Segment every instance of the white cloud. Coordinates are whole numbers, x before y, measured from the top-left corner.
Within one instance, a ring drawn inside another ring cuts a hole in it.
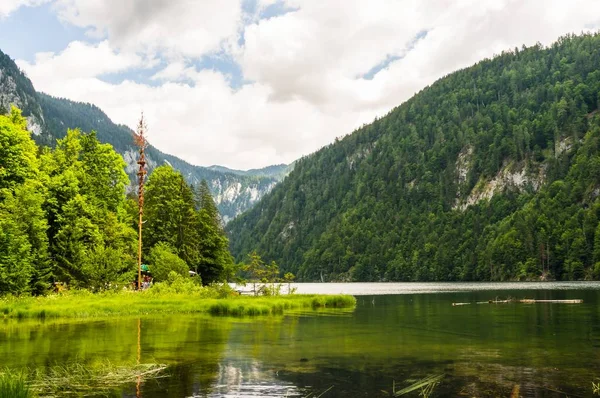
[[[56,95],[97,104],[115,121],[133,126],[141,110],[147,115],[150,127],[150,140],[160,148],[199,165],[220,164],[233,167],[248,168],[293,161],[389,111],[426,85],[449,73],[507,49],[541,42],[547,45],[565,33],[600,28],[600,0],[574,0],[567,3],[560,0],[383,0],[357,1],[287,0],[284,5],[295,10],[266,20],[240,17],[240,3],[210,2],[156,1],[146,10],[141,0],[126,2],[116,11],[116,1],[84,0],[57,0],[64,19],[79,26],[90,27],[108,39],[97,45],[74,42],[59,54],[40,54],[32,64],[20,62],[38,89]],[[239,63],[245,78],[252,82],[233,90],[224,71],[198,70],[193,61],[207,53],[224,50]],[[127,81],[120,84],[108,84],[97,77],[103,74],[135,69],[147,65],[146,58],[154,59],[155,53],[168,63],[151,78],[155,86]],[[398,58],[368,80],[362,76],[390,57]],[[262,10],[275,1],[259,0],[257,9]],[[237,45],[238,32],[243,32],[244,45]],[[253,22],[243,27],[242,20]]]
[[[151,66],[157,61],[146,61],[141,57],[135,54],[119,53],[112,49],[108,41],[103,41],[97,44],[91,44],[75,41],[69,44],[67,48],[59,54],[51,53],[37,53],[33,65],[23,61],[18,62],[21,67],[26,70],[33,79],[34,83],[39,82],[43,85],[46,80],[53,80],[65,82],[71,82],[77,79],[94,77],[106,74],[115,73],[131,69]]]
[[[62,20],[80,27],[89,28],[91,37],[108,37],[115,46],[123,50],[150,53],[161,52],[174,56],[182,56],[198,57],[205,54],[219,51],[226,40],[237,33],[242,14],[240,0],[234,0],[162,0],[56,0],[56,8]]]

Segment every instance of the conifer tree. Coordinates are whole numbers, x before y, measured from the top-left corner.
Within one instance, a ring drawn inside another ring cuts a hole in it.
[[[198,211],[199,221],[199,232],[200,238],[198,246],[199,252],[199,260],[196,267],[196,271],[200,274],[204,283],[208,283],[219,281],[224,278],[224,271],[233,265],[233,259],[229,251],[229,241],[223,228],[220,215],[212,197],[207,183],[204,179],[197,188],[197,202],[200,207]]]
[[[175,250],[176,254],[184,260],[191,268],[198,260],[196,244],[199,239],[198,217],[195,208],[193,191],[181,174],[168,165],[156,167],[150,175],[146,186],[145,203],[145,219],[146,217],[144,247],[145,253],[149,253],[150,249],[158,243],[165,243]]]

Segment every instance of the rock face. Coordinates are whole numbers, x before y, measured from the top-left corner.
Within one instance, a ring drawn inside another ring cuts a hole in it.
[[[457,198],[452,209],[464,211],[469,206],[474,205],[481,201],[492,199],[494,195],[501,193],[507,189],[511,189],[517,191],[527,190],[535,192],[539,190],[546,178],[547,164],[542,164],[534,165],[530,163],[520,162],[505,162],[500,170],[491,178],[480,178],[473,188],[469,192],[468,187],[468,176],[472,166],[471,158],[473,154],[473,148],[469,146],[463,149],[459,154],[455,165],[457,176]],[[565,147],[565,152],[568,152],[570,148]]]
[[[125,126],[114,124],[103,111],[92,104],[80,103],[36,92],[30,80],[19,69],[12,59],[0,51],[0,112],[8,112],[12,104],[21,109],[28,122],[28,127],[37,143],[41,145],[53,146],[57,139],[63,138],[68,128],[79,128],[84,132],[95,131],[99,140],[111,144],[123,157],[127,165],[126,170],[134,187],[137,169],[137,149],[133,141],[132,130]],[[288,174],[291,169],[289,165],[276,165],[260,169],[244,171],[230,169],[220,166],[203,167],[192,165],[176,157],[162,152],[151,146],[147,150],[147,160],[150,171],[159,165],[168,164],[181,172],[187,179],[189,183],[194,185],[205,179],[209,186],[225,224],[252,206]]]
[[[11,106],[15,106],[22,110],[23,114],[26,118],[28,124],[28,128],[34,136],[40,136],[45,130],[45,122],[43,117],[43,113],[38,101],[37,95],[31,83],[8,56],[0,52],[0,111],[4,113],[10,111]]]

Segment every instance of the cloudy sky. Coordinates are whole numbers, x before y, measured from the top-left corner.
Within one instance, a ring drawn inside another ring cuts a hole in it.
[[[150,143],[197,165],[217,164],[244,169],[292,161],[327,144],[402,103],[420,89],[448,73],[515,46],[550,43],[565,33],[600,29],[600,0],[214,0],[0,0],[0,49],[11,56],[32,80],[36,88],[52,95],[96,104],[116,122],[134,127],[142,109],[148,118]]]

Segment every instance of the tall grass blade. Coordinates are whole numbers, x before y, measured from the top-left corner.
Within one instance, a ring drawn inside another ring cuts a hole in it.
[[[417,390],[421,390],[421,396],[427,397],[431,394],[436,385],[441,382],[445,375],[441,374],[439,375],[432,375],[419,380],[411,385],[400,390],[394,392],[394,396],[398,397],[412,392]]]

